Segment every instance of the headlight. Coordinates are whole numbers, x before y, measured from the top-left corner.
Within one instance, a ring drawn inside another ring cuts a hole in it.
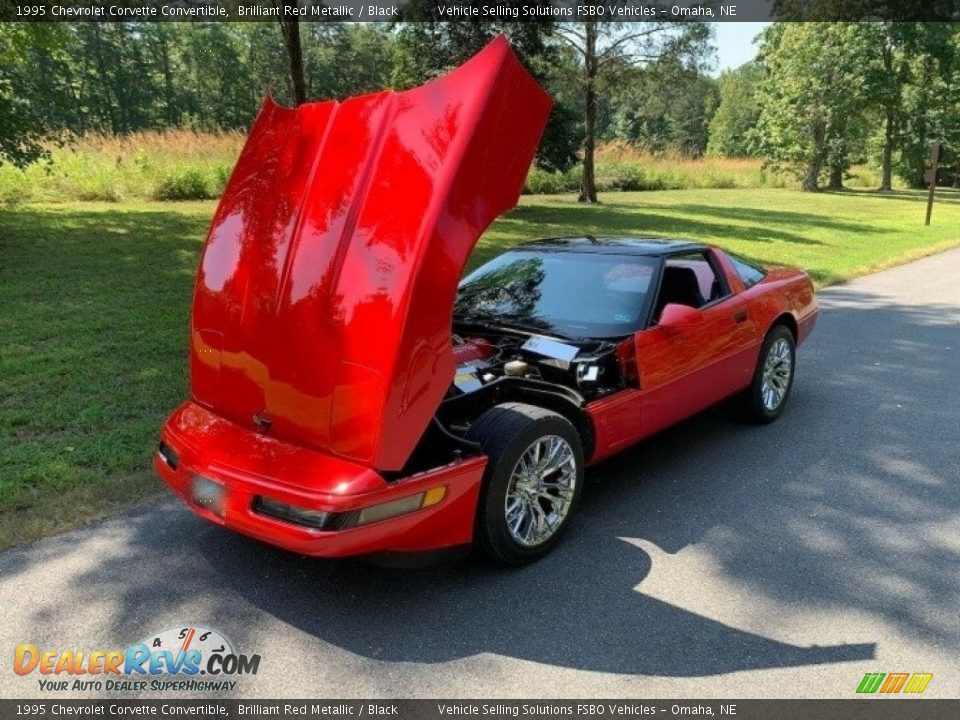
[[[336,514],[323,511],[309,509],[281,502],[259,495],[255,500],[253,508],[256,512],[297,524],[319,529],[328,529]]]
[[[157,452],[167,465],[173,470],[177,470],[179,463],[179,457],[175,450],[164,441],[160,441],[159,443]]]

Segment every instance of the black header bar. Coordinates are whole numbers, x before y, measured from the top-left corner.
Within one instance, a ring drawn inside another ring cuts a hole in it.
[[[960,21],[960,0],[565,0],[300,0],[296,4],[280,0],[0,0],[0,21],[33,22],[254,21],[278,20],[293,14],[302,22],[477,21],[542,21],[575,22],[591,20],[622,22],[676,21],[697,22],[808,21]]]
[[[29,700],[0,700],[0,717],[39,720],[59,720],[63,718],[215,718],[219,720],[274,720],[279,717],[300,720],[350,720],[360,718],[392,718],[424,720],[456,720],[460,718],[534,720],[558,720],[566,718],[632,718],[639,720],[712,717],[734,720],[823,720],[829,718],[848,720],[936,720],[960,717],[960,700],[909,699],[791,700],[513,700],[276,700],[229,700],[207,699],[185,700],[62,700],[41,698]]]

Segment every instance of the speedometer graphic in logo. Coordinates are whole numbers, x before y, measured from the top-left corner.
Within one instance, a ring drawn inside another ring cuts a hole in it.
[[[235,655],[233,643],[218,631],[204,626],[194,625],[190,626],[168,629],[146,637],[140,642],[147,646],[151,652],[164,651],[170,651],[175,654],[186,653],[192,650],[198,650],[204,658],[214,654]]]

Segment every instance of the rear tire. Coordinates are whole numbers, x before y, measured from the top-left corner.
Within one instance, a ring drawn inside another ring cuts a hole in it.
[[[543,557],[556,545],[576,508],[582,491],[584,471],[584,458],[581,439],[572,423],[560,414],[535,406],[519,403],[505,403],[488,410],[471,425],[466,438],[479,443],[488,461],[479,498],[474,536],[478,548],[490,558],[511,565],[523,565]]]
[[[758,424],[768,424],[777,419],[782,413],[787,403],[792,389],[796,363],[796,350],[794,337],[790,329],[783,325],[775,325],[768,333],[761,348],[751,385],[741,398],[744,412],[748,420]]]

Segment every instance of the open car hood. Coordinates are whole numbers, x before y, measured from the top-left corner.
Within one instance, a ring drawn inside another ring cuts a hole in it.
[[[267,98],[253,126],[214,217],[200,262],[191,320],[191,392],[193,399],[221,416],[275,438],[339,455],[381,470],[401,469],[448,390],[454,371],[451,341],[452,310],[461,271],[480,235],[493,219],[516,203],[551,107],[550,99],[519,62],[502,36],[459,68],[423,86],[402,93],[386,92],[286,109]]]

